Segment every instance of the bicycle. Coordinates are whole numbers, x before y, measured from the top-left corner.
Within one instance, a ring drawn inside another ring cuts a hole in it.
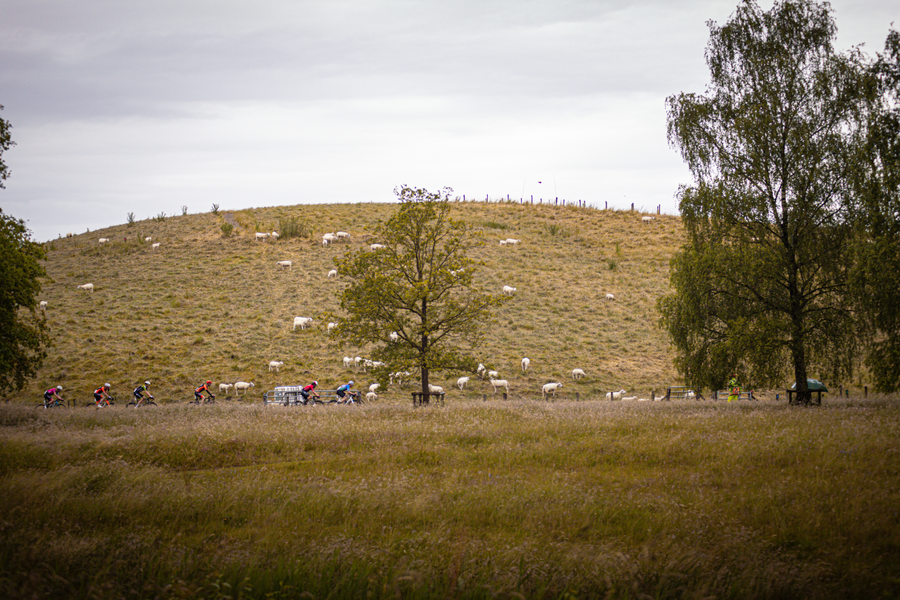
[[[153,396],[146,396],[148,397],[143,397],[139,400],[136,399],[126,404],[126,408],[131,407],[138,408],[144,406],[156,406],[156,402],[153,402],[154,398]]]
[[[64,408],[67,408],[65,401],[60,399],[53,399],[49,400],[45,400],[41,403],[39,403],[34,407],[37,409]]]
[[[215,404],[215,395],[210,395],[206,397],[202,397],[202,400],[200,400],[195,396],[193,400],[189,401],[189,404],[197,405],[206,404]]]
[[[101,404],[99,404],[95,401],[88,401],[85,405],[85,407],[99,407],[105,405],[110,407],[115,405],[115,398],[110,397],[107,399],[102,399]]]

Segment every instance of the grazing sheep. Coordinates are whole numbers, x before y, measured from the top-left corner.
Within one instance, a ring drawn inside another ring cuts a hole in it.
[[[512,296],[517,290],[517,288],[508,285],[504,285],[502,289],[502,293],[505,295]]]
[[[109,238],[99,238],[98,242],[101,244],[102,244],[106,243],[110,241]]]
[[[493,392],[495,395],[499,387],[505,388],[507,394],[509,391],[509,385],[507,380],[503,379],[497,379],[491,378],[490,382],[493,388]]]
[[[499,241],[499,245],[503,246],[507,245],[507,241],[504,239]]]
[[[94,289],[94,284],[92,283],[88,283],[77,286],[78,289],[88,290],[91,294],[92,293]]]
[[[366,395],[366,401],[371,402],[376,401],[378,398],[377,393],[373,391],[369,391]]]
[[[469,381],[470,378],[468,376],[464,376],[457,379],[457,385],[461,391],[463,390],[465,386]]]
[[[623,389],[615,392],[607,392],[605,396],[605,400],[619,400],[623,398],[627,392]]]
[[[549,394],[555,395],[556,391],[564,385],[558,382],[551,382],[543,385],[542,388],[542,397],[545,398]]]
[[[506,245],[516,245],[520,243],[520,240],[512,238],[505,239]]]
[[[484,376],[485,376],[486,370],[485,366],[481,363],[479,363],[476,372],[479,376],[479,378],[483,380]]]
[[[338,323],[336,322],[329,322],[327,325],[327,330],[330,331],[335,329],[338,327]]]
[[[655,217],[651,216],[643,216],[641,220],[643,224],[648,224],[655,220]]]
[[[268,363],[268,370],[270,371],[274,371],[279,372],[280,367],[284,365],[284,361],[277,361],[273,360]]]
[[[370,392],[376,392],[380,385],[379,383],[373,383],[368,388]]]
[[[343,365],[345,369],[349,369],[352,365],[353,363],[353,359],[347,356],[346,356],[344,357],[343,358]]]
[[[398,371],[389,374],[390,383],[392,386],[395,382],[402,387],[403,381],[411,376],[411,373],[408,371]]]
[[[239,381],[234,384],[234,388],[237,396],[241,390],[245,391],[245,396],[247,391],[250,387],[255,387],[255,384],[252,382],[247,382]]]
[[[45,301],[41,301],[39,305],[41,310],[46,310],[46,309],[48,305],[48,301],[44,300]]]
[[[337,231],[335,235],[337,239],[342,240],[349,240],[350,236],[351,235],[347,232],[341,231]]]
[[[370,245],[370,251],[374,251],[385,248],[385,246],[381,244],[375,243],[374,243]]]
[[[607,293],[605,296],[606,300],[611,301],[615,300],[615,298],[614,294],[610,293]]]
[[[356,356],[354,359],[354,366],[358,369],[363,361],[363,358],[359,357],[361,356]]]
[[[288,260],[283,260],[276,263],[277,267],[283,268],[287,268],[289,271],[292,267],[292,261]]]
[[[526,357],[524,357],[521,362],[522,372],[526,373],[528,368],[530,364],[530,359]]]
[[[433,394],[443,394],[445,393],[443,387],[430,384],[429,385],[429,392]]]
[[[336,241],[337,239],[336,235],[333,233],[325,233],[323,236],[323,245],[328,245],[328,244]]]
[[[151,247],[153,251],[159,248],[161,244],[158,242],[154,243],[153,243]]]
[[[144,238],[145,243],[146,242],[150,242],[152,241],[152,237],[150,236],[148,236]]]
[[[298,316],[294,318],[292,330],[297,329],[295,328],[299,325],[303,331],[306,329],[307,325],[311,325],[313,319],[308,317],[302,317]]]
[[[270,233],[270,235],[272,239],[278,241],[276,240],[280,237],[278,233],[274,231]]]
[[[585,371],[579,368],[576,368],[572,370],[572,376],[573,380],[577,380],[582,378],[586,375]]]
[[[220,393],[227,394],[234,386],[233,384],[225,383],[220,383],[219,385],[219,389]]]
[[[266,241],[269,236],[269,234],[265,232],[256,232],[255,234],[255,238],[258,242],[260,240]]]
[[[487,371],[487,377],[490,379],[498,379],[499,377],[499,372],[495,370],[489,370],[491,371]]]
[[[399,333],[396,331],[394,331],[389,334],[389,340],[392,342],[397,342],[399,339]]]
[[[328,271],[327,276],[329,278],[336,278],[338,274],[337,270],[336,269],[332,269]]]

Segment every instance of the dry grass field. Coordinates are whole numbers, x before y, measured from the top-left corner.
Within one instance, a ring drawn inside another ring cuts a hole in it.
[[[459,203],[453,211],[487,242],[476,253],[485,264],[478,277],[490,291],[512,284],[519,291],[489,325],[479,359],[511,381],[510,399],[491,398],[490,386],[477,381],[462,393],[453,386],[458,372],[439,380],[449,392],[446,405],[413,409],[408,388],[389,388],[377,401],[354,406],[264,406],[259,400],[267,388],[318,379],[326,389],[351,377],[365,387],[368,375],[342,367],[342,356],[367,355],[368,348],[341,347],[327,336],[323,313],[337,309],[342,282],[325,276],[347,245],[321,247],[324,231],[349,230],[353,247],[371,243],[368,228],[395,208],[384,204],[282,207],[154,219],[52,241],[43,293],[54,340],[51,356],[31,387],[0,405],[0,598],[430,599],[435,598],[713,598],[900,598],[900,457],[897,444],[900,403],[896,397],[827,397],[822,407],[791,407],[769,395],[756,402],[608,402],[601,393],[621,388],[644,398],[676,382],[666,338],[656,326],[655,300],[666,291],[669,259],[682,240],[679,218],[663,216],[646,225],[637,213],[502,203]],[[187,404],[193,388],[208,378],[218,382],[255,381],[246,399],[199,407]],[[306,222],[313,237],[257,243],[254,232],[276,230],[285,218]],[[79,408],[35,410],[43,389],[59,382]],[[160,406],[137,410],[122,407],[132,387],[149,378]],[[110,380],[120,405],[100,410],[84,407],[94,387]],[[540,399],[540,385],[553,378],[566,384],[554,402]],[[291,331],[294,315],[314,317],[312,329]],[[285,361],[280,374],[267,371],[269,360]],[[577,366],[588,376],[576,384],[568,374]],[[236,224],[234,236],[222,237],[225,220]],[[507,236],[522,239],[520,246],[499,246]],[[96,285],[93,295],[75,287],[89,281]],[[533,362],[527,375],[519,367],[523,355]],[[279,260],[293,260],[292,270],[277,269]]]
[[[367,229],[396,209],[394,204],[312,205],[244,210],[227,215],[237,226],[231,238],[221,236],[226,214],[199,214],[146,220],[52,241],[46,266],[49,276],[40,297],[50,302],[46,314],[52,328],[54,344],[50,358],[22,400],[38,400],[43,389],[61,383],[69,396],[88,401],[93,389],[108,380],[121,398],[146,378],[153,382],[154,395],[166,402],[186,401],[200,382],[252,381],[251,400],[277,384],[292,384],[317,379],[327,388],[353,377],[368,385],[365,374],[343,370],[342,356],[367,356],[367,348],[343,347],[327,336],[323,312],[337,310],[342,283],[325,275],[347,248],[372,243]],[[681,241],[680,218],[665,216],[643,225],[639,213],[504,203],[455,203],[453,216],[468,223],[485,242],[476,255],[485,263],[478,278],[488,290],[498,293],[503,285],[516,286],[518,293],[486,326],[487,336],[479,360],[510,381],[512,398],[539,397],[542,383],[553,380],[566,382],[560,396],[587,399],[620,387],[640,397],[663,394],[667,385],[676,384],[669,345],[657,324],[656,299],[668,289],[669,260]],[[294,218],[308,225],[313,237],[258,243],[254,232],[278,230],[280,220]],[[324,231],[350,231],[351,243],[323,247],[319,242]],[[493,391],[486,382],[453,397],[457,399],[478,398]],[[294,316],[313,317],[313,327],[305,331],[291,329]],[[385,400],[410,398],[407,390],[394,389],[383,395]],[[574,367],[585,369],[587,377],[575,384],[569,375]],[[450,390],[460,373],[451,373],[438,382]],[[519,246],[500,246],[498,241],[511,236],[523,240]],[[279,374],[268,372],[269,360],[285,361]],[[523,376],[519,363],[523,356],[531,358],[531,369]],[[76,288],[87,281],[96,285],[93,295]],[[290,271],[275,267],[279,260],[294,261]],[[155,250],[143,239],[148,236],[162,245]],[[607,292],[615,294],[616,301],[605,301]],[[112,241],[100,246],[100,236]]]

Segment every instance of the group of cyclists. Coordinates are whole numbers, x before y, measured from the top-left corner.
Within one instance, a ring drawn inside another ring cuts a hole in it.
[[[93,391],[95,404],[97,409],[110,406],[115,401],[110,395],[111,384],[107,382]],[[140,407],[147,401],[151,401],[155,398],[150,394],[149,389],[151,382],[147,380],[133,390],[134,401],[128,406]],[[335,392],[338,397],[338,403],[353,403],[358,397],[357,392],[351,389],[354,384],[352,380],[338,387]],[[46,390],[44,394],[44,407],[64,405],[64,401],[59,394],[64,390],[61,384]],[[210,389],[212,381],[208,380],[194,391],[194,402],[201,404],[213,401],[215,396]],[[301,394],[306,402],[314,401],[320,397],[316,390],[318,382],[314,381],[308,385],[302,388]]]

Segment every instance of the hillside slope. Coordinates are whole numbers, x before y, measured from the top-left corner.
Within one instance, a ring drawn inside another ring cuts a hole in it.
[[[338,294],[344,284],[325,275],[347,248],[372,243],[369,228],[395,211],[396,204],[356,204],[352,205],[301,205],[151,219],[57,240],[48,244],[47,279],[40,297],[49,301],[47,313],[54,341],[49,359],[22,398],[32,402],[50,385],[63,384],[69,397],[88,399],[93,388],[108,380],[120,399],[144,378],[154,381],[153,394],[164,401],[187,401],[193,387],[208,378],[214,382],[253,381],[250,397],[257,399],[276,384],[295,384],[317,378],[326,389],[352,377],[360,388],[370,383],[365,374],[343,369],[342,356],[367,356],[366,348],[341,347],[327,336],[322,312],[339,309]],[[671,349],[657,324],[656,299],[668,290],[669,260],[682,241],[681,218],[662,215],[650,224],[642,223],[640,213],[511,203],[455,203],[452,216],[469,224],[486,242],[474,255],[486,263],[476,278],[497,294],[506,283],[519,289],[515,298],[498,312],[479,359],[510,380],[512,396],[540,397],[540,385],[552,379],[566,382],[563,396],[587,398],[619,387],[643,396],[675,382]],[[255,231],[276,231],[282,218],[298,218],[309,226],[313,236],[265,243],[254,240]],[[337,230],[351,232],[351,243],[322,247],[321,233]],[[471,389],[452,398],[479,398],[492,388],[476,383]],[[315,318],[310,330],[291,330],[294,315]],[[392,389],[381,395],[383,400],[408,401],[408,390]],[[575,384],[569,375],[575,366],[586,370],[587,378]],[[220,227],[227,221],[238,224],[232,237],[224,238]],[[268,372],[269,360],[285,361],[280,374]],[[530,371],[523,376],[519,364],[523,355],[532,359]],[[498,239],[521,238],[520,246],[499,246]],[[96,285],[93,295],[75,287],[88,281]],[[291,271],[275,267],[278,260],[293,260]],[[451,374],[442,382],[449,391],[459,374]],[[147,235],[162,245],[154,251],[144,239]],[[111,242],[99,246],[98,237],[111,237]],[[604,300],[607,292],[615,294],[616,301]]]

